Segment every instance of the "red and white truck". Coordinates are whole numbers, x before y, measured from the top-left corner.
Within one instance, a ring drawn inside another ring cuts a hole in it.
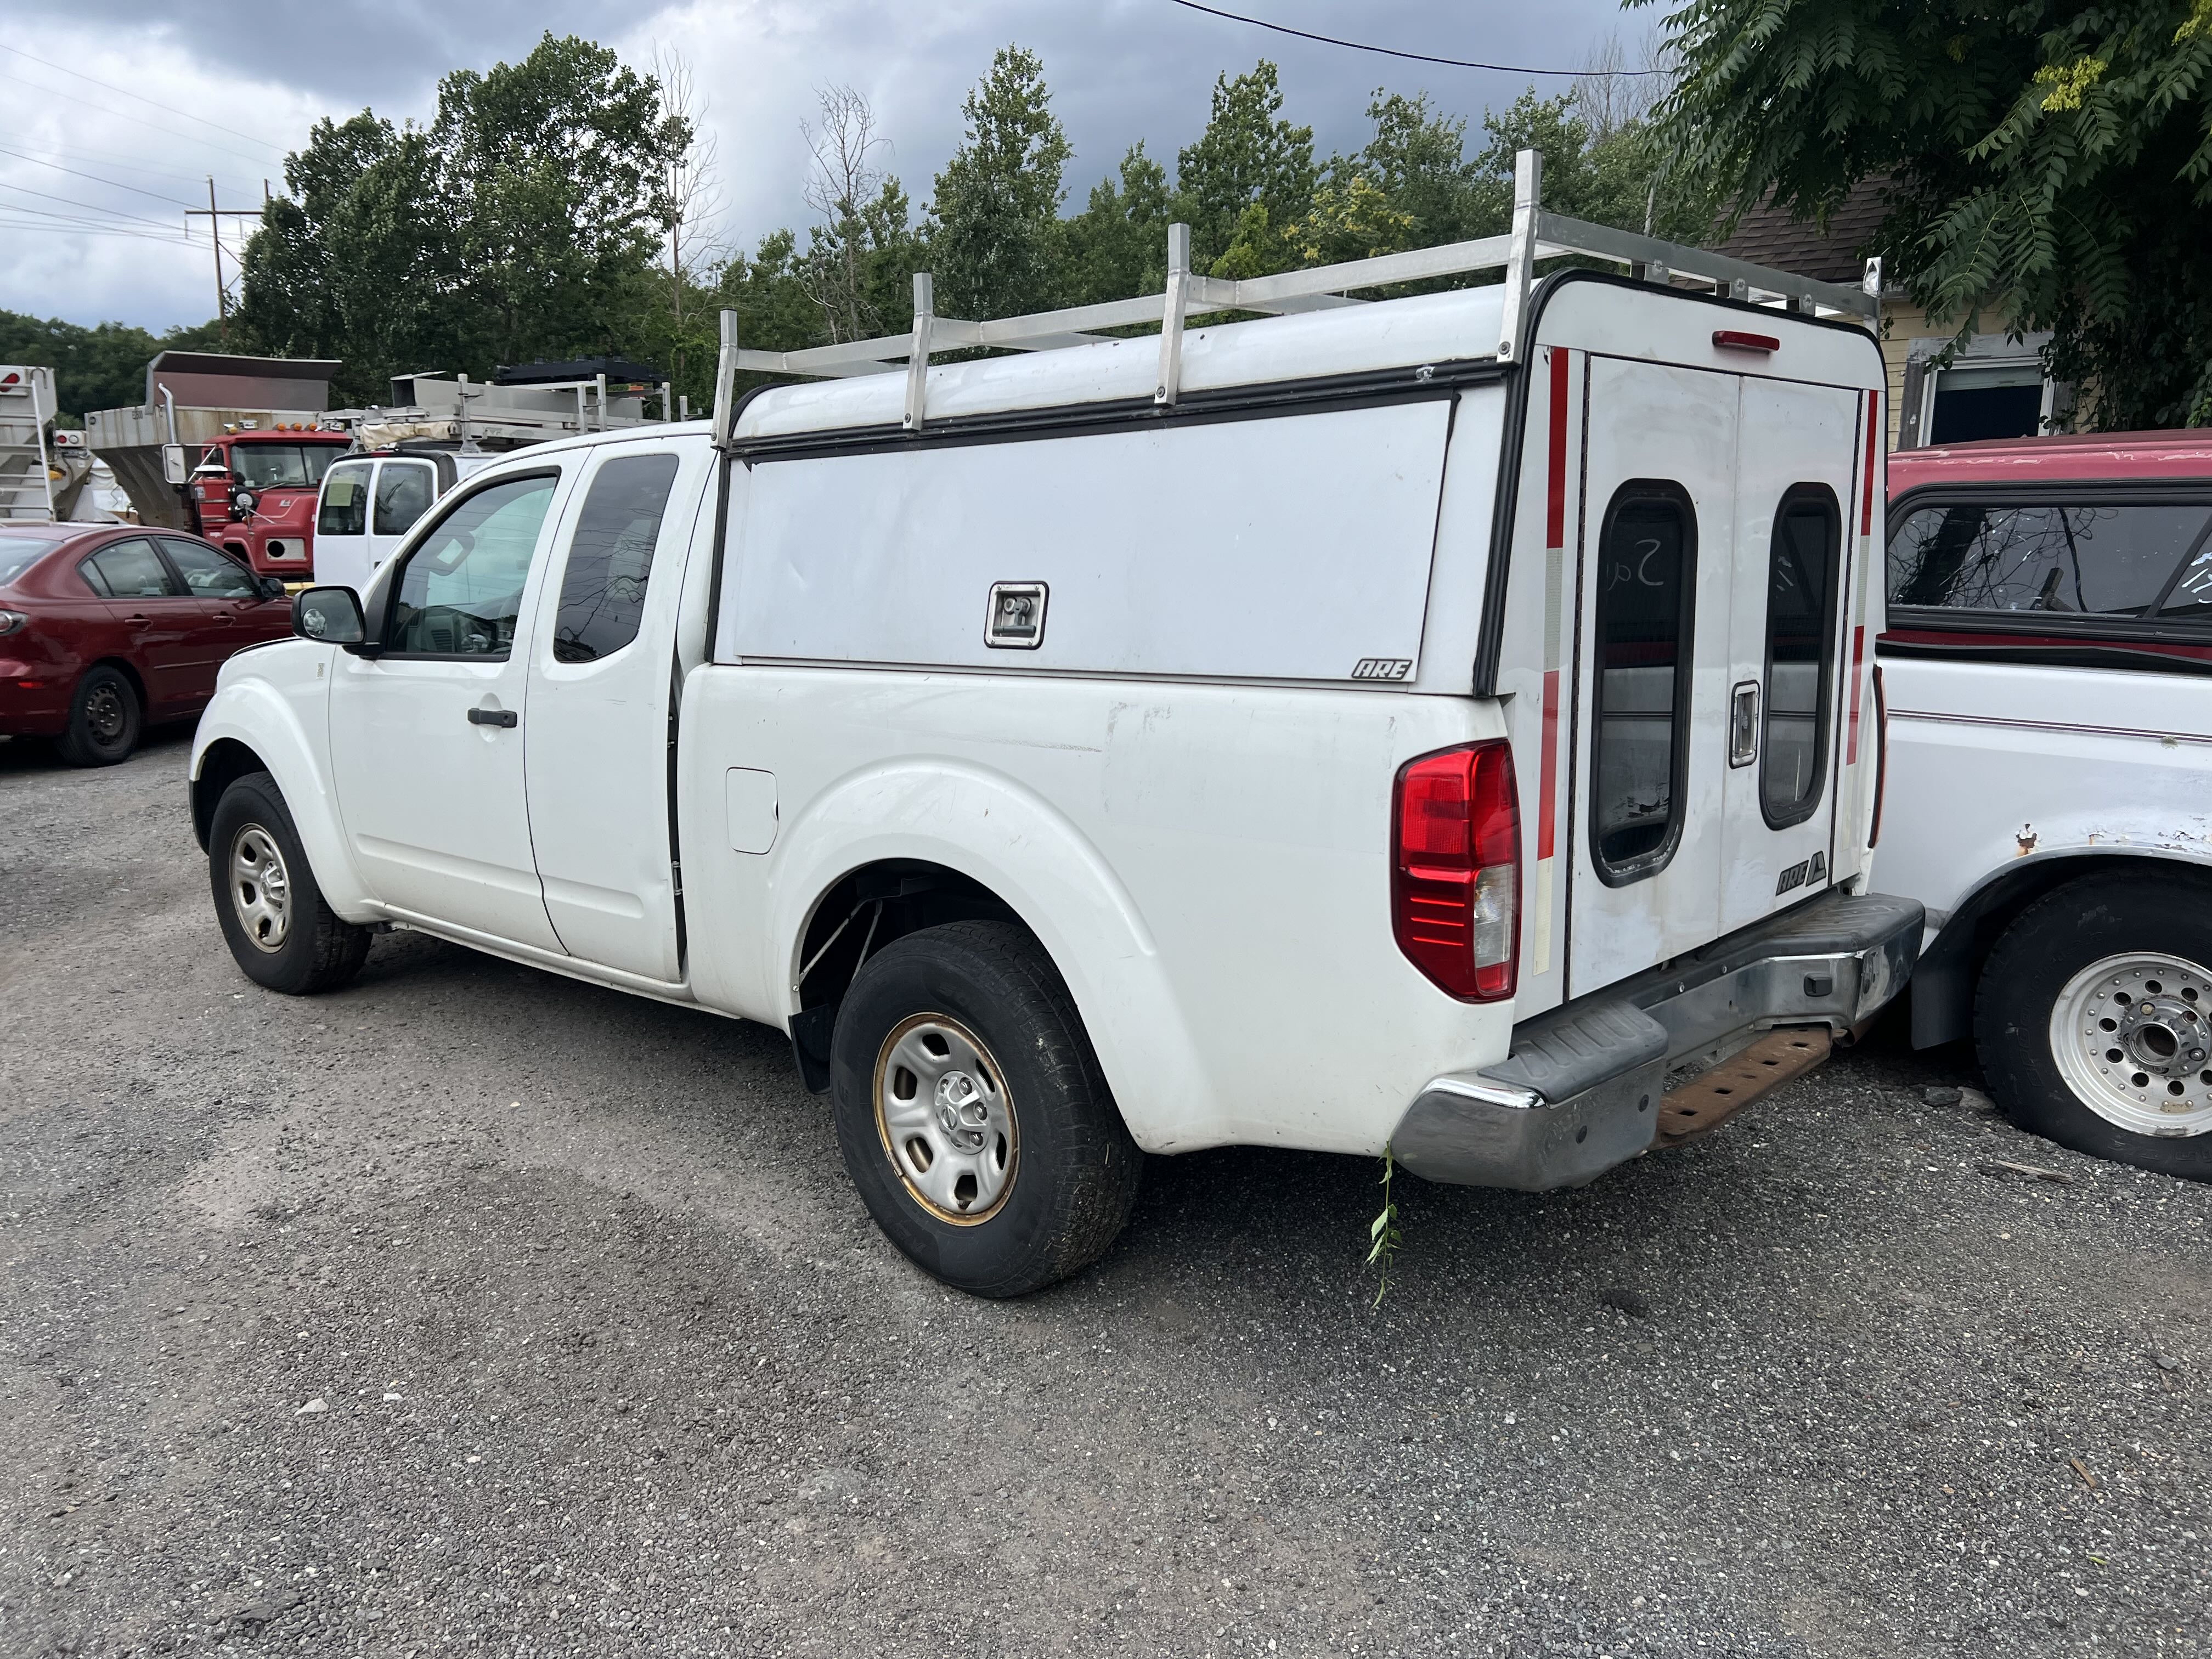
[[[244,559],[258,573],[302,582],[311,578],[316,497],[325,471],[351,444],[349,434],[322,426],[336,361],[270,359],[234,355],[165,350],[149,363],[145,404],[87,413],[84,425],[90,447],[114,472],[143,523],[192,532]]]

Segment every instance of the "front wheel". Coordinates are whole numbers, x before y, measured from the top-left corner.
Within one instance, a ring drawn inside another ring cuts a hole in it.
[[[2082,1152],[2185,1178],[2212,1182],[2212,893],[2185,879],[2121,874],[2092,877],[2064,885],[2026,910],[2001,939],[1984,966],[1976,1000],[1977,1050],[1996,1099],[2020,1126]]]
[[[929,1273],[980,1297],[1016,1297],[1074,1273],[1102,1255],[1124,1224],[1138,1191],[1142,1158],[1122,1122],[1066,987],[1032,936],[1010,923],[964,921],[921,930],[889,944],[860,968],[838,1012],[830,1058],[834,1109],[842,1158],[871,1214],[890,1241]]]
[[[367,929],[343,921],[324,901],[282,795],[270,774],[252,773],[236,779],[223,791],[211,818],[208,845],[212,892],[220,927],[237,964],[250,979],[268,988],[289,994],[312,994],[337,988],[355,977],[366,958],[371,938]]]

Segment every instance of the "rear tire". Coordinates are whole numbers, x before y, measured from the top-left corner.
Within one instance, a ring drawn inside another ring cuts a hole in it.
[[[84,673],[73,696],[67,726],[56,748],[67,763],[82,767],[113,765],[127,758],[137,748],[143,728],[143,712],[135,687],[125,675],[113,666],[99,665]]]
[[[270,775],[262,771],[237,778],[224,790],[211,818],[208,844],[211,889],[219,923],[240,969],[260,986],[287,994],[313,994],[338,988],[355,977],[366,958],[372,939],[368,930],[337,917],[324,901],[284,801]]]
[[[2002,936],[1983,965],[1975,1000],[1975,1040],[1982,1065],[1996,1101],[2018,1126],[2083,1153],[2183,1178],[2212,1182],[2212,892],[2185,878],[2118,874],[2088,877],[2059,888],[2024,911]]]
[[[841,1150],[849,1174],[879,1228],[909,1259],[946,1284],[983,1297],[1018,1297],[1076,1272],[1103,1254],[1126,1222],[1138,1191],[1143,1160],[1115,1104],[1071,998],[1044,951],[1024,929],[1002,922],[964,921],[925,929],[893,941],[861,966],[839,1010],[831,1047],[832,1093]]]

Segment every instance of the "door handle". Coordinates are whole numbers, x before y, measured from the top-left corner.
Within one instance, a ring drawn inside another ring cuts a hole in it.
[[[519,714],[514,710],[486,708],[479,707],[471,707],[465,713],[469,722],[475,725],[513,728],[519,725]]]
[[[1759,686],[1756,681],[1737,683],[1731,691],[1729,725],[1729,764],[1732,769],[1749,765],[1757,758],[1759,744]]]

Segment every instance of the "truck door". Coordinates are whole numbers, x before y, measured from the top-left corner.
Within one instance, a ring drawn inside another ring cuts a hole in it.
[[[424,459],[384,459],[377,464],[367,547],[368,570],[363,582],[371,580],[397,550],[405,534],[428,511],[437,493],[434,464]]]
[[[1849,686],[1842,641],[1848,638],[1845,514],[1851,501],[1863,394],[1845,389],[1747,377],[1741,381],[1735,585],[1729,624],[1729,680],[1720,932],[1732,932],[1822,890],[1830,884],[1838,795],[1839,706]]]
[[[1567,994],[1578,996],[1711,941],[1720,933],[1731,619],[1737,582],[1735,481],[1740,386],[1733,375],[1591,356],[1585,360],[1584,520],[1581,537]]]
[[[407,913],[550,951],[562,949],[546,914],[533,858],[524,772],[530,620],[546,568],[561,469],[550,466],[457,495],[393,573],[384,609],[379,656],[337,653],[331,666],[330,744],[339,811],[357,866],[375,898]]]
[[[314,580],[319,584],[350,587],[359,593],[366,591],[370,568],[368,554],[368,508],[375,463],[367,459],[349,459],[331,465],[321,484],[314,531],[313,570]]]
[[[681,980],[669,824],[668,749],[672,649],[684,556],[696,511],[706,457],[666,444],[600,454],[581,478],[556,537],[552,568],[542,591],[531,651],[530,738],[525,750],[530,816],[545,908],[566,951],[579,958],[669,983]]]

